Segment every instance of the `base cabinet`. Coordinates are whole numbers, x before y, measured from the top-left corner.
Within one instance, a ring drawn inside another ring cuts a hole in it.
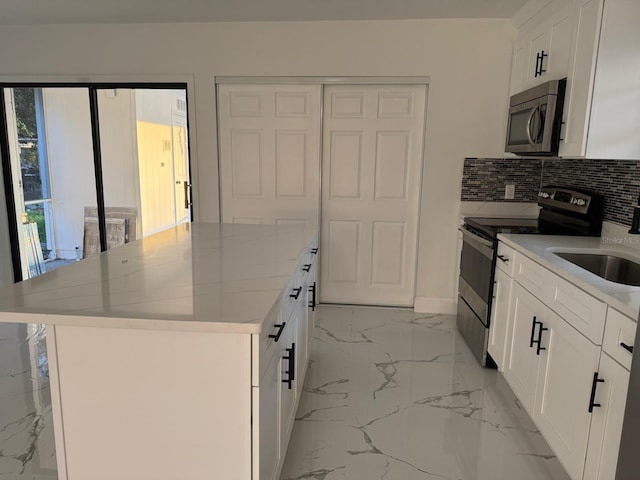
[[[505,338],[503,376],[572,480],[614,480],[616,471],[629,379],[629,367],[637,323],[529,258],[525,258],[527,250],[518,250],[508,302],[500,297],[500,288],[510,277],[498,268],[495,273],[497,291],[492,328],[504,330],[493,332],[490,338]],[[508,315],[503,319],[499,313],[508,303]],[[499,353],[500,340],[493,340]]]
[[[535,340],[537,321],[544,322],[545,309],[542,303],[520,285],[514,281],[511,295],[508,331],[508,357],[503,373],[505,378],[527,413],[533,418],[534,403],[541,357],[536,355]]]
[[[606,354],[602,354],[598,376],[604,382],[598,383],[594,399],[595,403],[600,404],[593,411],[589,441],[589,445],[583,480],[607,480],[615,478],[622,429],[629,381],[629,372]]]
[[[492,308],[488,346],[488,352],[491,356],[496,364],[499,371],[503,373],[505,365],[505,357],[507,337],[507,325],[509,313],[509,303],[511,294],[511,290],[513,281],[505,272],[498,268],[495,270],[494,287],[494,296]]]
[[[540,342],[540,364],[538,378],[536,384],[536,397],[533,418],[535,423],[564,467],[572,478],[582,478],[591,420],[589,405],[593,375],[597,370],[600,354],[600,347],[595,345],[556,314],[548,310],[543,321],[539,324],[537,338]]]
[[[253,387],[253,405],[258,407],[257,411],[254,410],[253,421],[258,424],[259,431],[253,440],[253,449],[259,453],[254,462],[254,480],[277,480],[278,469],[281,455],[280,427],[281,419],[281,381],[282,377],[280,367],[281,357],[275,354],[260,381],[261,387]]]

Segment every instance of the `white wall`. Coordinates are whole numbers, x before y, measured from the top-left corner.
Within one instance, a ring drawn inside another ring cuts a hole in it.
[[[45,117],[45,123],[51,184],[55,237],[56,255],[60,258],[76,259],[75,246],[82,250],[84,227],[84,206],[96,206],[95,178],[88,93],[86,89],[68,88],[43,89],[43,98]]]
[[[188,80],[196,220],[216,221],[218,217],[217,155],[214,80],[216,76],[236,75],[245,76],[426,76],[430,77],[417,289],[417,297],[453,300],[457,221],[463,157],[502,155],[512,45],[515,32],[509,20],[427,20],[393,21],[127,25],[5,26],[0,30],[0,80],[59,78],[80,80],[133,78],[159,81],[180,76]]]
[[[135,133],[136,126],[135,119],[135,95],[132,89],[119,89],[114,96],[112,90],[101,90],[97,91],[99,118],[105,207],[129,207],[139,209],[137,158],[137,141]]]

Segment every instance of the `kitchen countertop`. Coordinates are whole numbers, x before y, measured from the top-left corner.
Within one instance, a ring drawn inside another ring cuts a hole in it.
[[[300,254],[316,234],[317,229],[292,226],[186,223],[34,278],[0,289],[0,322],[23,323],[40,323],[58,325],[237,333],[259,333],[265,318],[280,296],[296,266]]]
[[[640,308],[640,287],[635,287],[608,281],[557,256],[553,252],[599,253],[612,254],[640,262],[640,256],[638,250],[616,244],[604,244],[600,238],[586,237],[531,235],[498,234],[498,239],[590,294],[637,321]]]

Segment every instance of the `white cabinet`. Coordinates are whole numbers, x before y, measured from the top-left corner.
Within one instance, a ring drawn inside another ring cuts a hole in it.
[[[602,15],[603,0],[576,0],[576,7],[573,46],[563,116],[565,127],[561,135],[562,139],[559,152],[560,156],[566,156],[579,157],[588,155],[587,148],[590,115],[592,106],[595,71]],[[619,158],[612,155],[610,158]]]
[[[597,370],[600,349],[515,281],[512,288],[508,345],[508,357],[503,374],[524,408],[530,415],[571,478],[580,479],[582,475],[591,419],[588,410],[588,403],[592,376]]]
[[[519,34],[514,49],[512,64],[511,95],[553,79],[558,79],[566,77],[568,73],[571,48],[571,39],[573,27],[573,5],[569,5],[550,15],[549,12],[556,8],[553,4],[538,14],[543,20],[537,21],[533,19]]]
[[[573,43],[564,113],[565,129],[559,152],[561,156],[570,157],[640,159],[640,138],[636,133],[640,128],[640,119],[637,114],[640,107],[640,72],[637,49],[640,39],[640,30],[637,26],[637,21],[640,16],[640,3],[635,0],[576,0]]]
[[[303,377],[296,377],[296,354],[298,353],[296,347],[296,324],[292,320],[288,325],[281,339],[282,343],[282,349],[280,353],[280,376],[281,380],[280,385],[280,444],[281,460],[283,460],[286,453],[289,438],[295,415],[297,395],[297,386]]]
[[[623,420],[636,325],[634,320],[618,312],[530,258],[527,250],[514,250],[500,241],[497,251],[514,260],[512,264],[513,280],[507,275],[509,263],[498,263],[495,273],[496,291],[490,337],[490,353],[500,351],[501,337],[505,338],[504,356],[492,353],[493,358],[502,359],[504,377],[571,478],[575,480],[614,480]],[[503,286],[511,282],[509,299],[505,301],[501,296],[508,290]],[[501,313],[506,302],[509,307],[505,319]]]
[[[494,295],[491,314],[488,347],[488,352],[496,363],[497,367],[500,372],[504,371],[506,347],[507,335],[507,325],[509,313],[509,302],[511,294],[512,279],[502,270],[497,268],[495,272],[494,283]]]
[[[533,417],[535,423],[570,476],[577,479],[582,478],[591,418],[589,403],[593,375],[597,370],[600,353],[600,349],[556,314],[547,309],[544,320],[539,324],[534,336],[534,341],[539,342],[540,347],[534,345],[535,352],[540,354],[540,365],[536,387],[536,396]]]
[[[640,16],[640,3],[636,0],[553,0],[523,22],[514,45],[511,81],[511,95],[548,80],[555,80],[567,77],[567,87],[563,112],[563,128],[559,156],[611,159],[640,159],[640,138],[636,133],[640,128],[640,117],[636,114],[640,108],[640,72],[637,47],[640,42],[640,30],[637,26],[637,20]]]
[[[253,404],[258,406],[257,411],[254,410],[254,421],[258,426],[258,434],[253,437],[253,451],[259,453],[254,460],[254,480],[276,480],[281,456],[280,431],[281,417],[280,413],[281,403],[280,399],[281,387],[281,371],[280,367],[281,359],[280,355],[274,355],[265,370],[265,374],[260,381],[261,387],[253,387]]]
[[[272,352],[272,360],[263,360],[270,364],[264,371],[263,376],[258,388],[254,387],[254,406],[259,405],[259,411],[254,413],[254,427],[258,425],[258,431],[254,432],[254,480],[270,480],[277,479],[286,455],[288,445],[295,418],[298,401],[302,391],[308,363],[310,341],[314,318],[313,290],[309,287],[315,284],[318,253],[315,239],[302,255],[290,282],[283,295],[280,322],[283,327],[276,327],[272,332],[275,348],[266,348],[267,356]]]
[[[584,475],[584,480],[610,480],[615,478],[628,387],[629,381],[629,371],[624,368],[613,360],[607,354],[603,353],[600,362],[598,377],[602,382],[597,383],[594,400],[600,406],[593,409],[588,451]]]
[[[546,310],[543,304],[520,285],[514,281],[510,302],[509,321],[507,336],[507,355],[503,375],[514,392],[525,410],[533,419],[534,405],[541,357],[536,354],[535,344],[538,322],[544,322]]]
[[[630,371],[633,354],[636,333],[637,321],[624,315],[612,308],[608,308],[606,325],[603,342],[603,350],[626,369]]]

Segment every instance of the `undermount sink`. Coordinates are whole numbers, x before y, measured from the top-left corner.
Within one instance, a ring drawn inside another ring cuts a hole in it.
[[[640,263],[625,258],[607,254],[567,253],[555,252],[556,255],[578,266],[607,280],[618,283],[633,286],[640,286]]]

